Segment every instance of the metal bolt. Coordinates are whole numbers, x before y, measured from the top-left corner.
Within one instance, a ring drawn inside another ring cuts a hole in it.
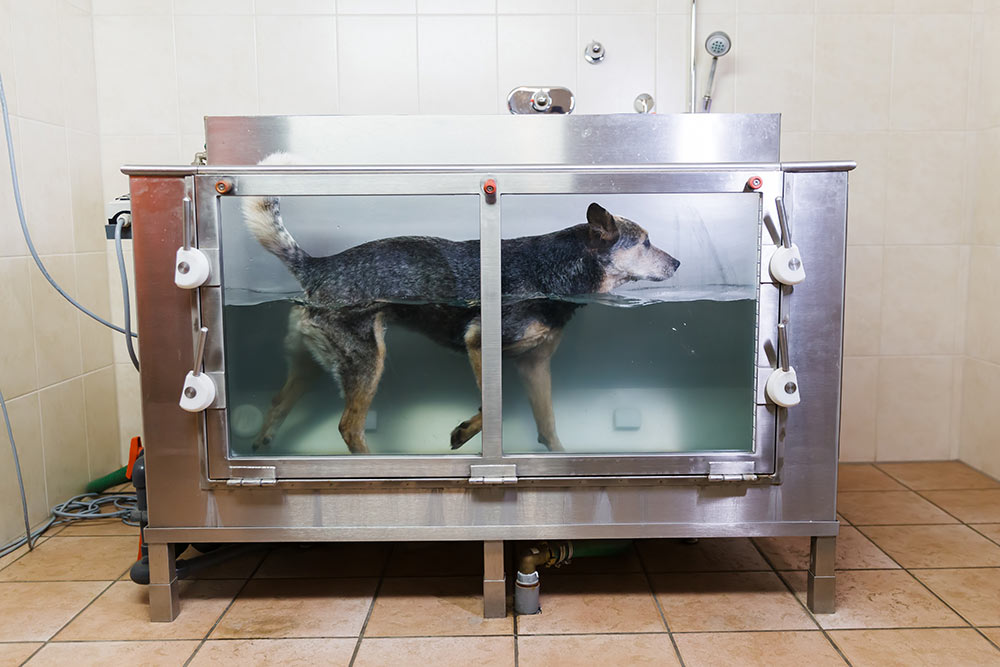
[[[586,60],[592,64],[596,64],[602,61],[605,56],[605,50],[602,44],[596,41],[592,41],[587,47],[584,53]]]
[[[197,395],[197,391],[193,386],[189,386],[184,389],[184,395],[189,399],[193,398]]]
[[[788,260],[788,268],[794,271],[798,270],[801,266],[801,261],[797,258],[793,257]]]
[[[233,182],[229,179],[221,179],[215,183],[215,187],[216,191],[220,194],[225,194],[231,191],[233,187]]]
[[[190,270],[190,265],[186,262],[180,262],[177,267],[178,272],[182,274],[187,274]]]
[[[784,390],[786,394],[794,394],[797,390],[797,385],[793,382],[789,382],[784,385]]]

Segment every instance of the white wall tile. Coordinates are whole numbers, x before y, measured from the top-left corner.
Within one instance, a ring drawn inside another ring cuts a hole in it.
[[[886,195],[886,227],[885,238],[887,243],[960,243],[965,240],[968,228],[967,203],[965,196],[966,136],[964,132],[891,133],[889,140],[889,167]]]
[[[412,14],[416,12],[416,0],[338,0],[337,11],[341,14]]]
[[[657,18],[657,36],[655,68],[656,72],[655,112],[660,113],[678,113],[687,111],[690,82],[689,54],[690,28],[687,17],[678,15],[662,15]]]
[[[29,523],[34,526],[50,513],[45,490],[45,481],[38,393],[33,393],[21,398],[6,401],[16,444],[29,514]],[[0,538],[5,544],[15,537],[23,535],[24,531],[20,492],[14,474],[6,474],[0,481],[0,506],[11,510],[0,513]],[[0,428],[0,468],[7,471],[13,471],[13,459],[5,428]]]
[[[106,15],[131,15],[138,16],[161,15],[169,15],[173,9],[170,0],[93,0],[93,12],[95,16]]]
[[[121,166],[125,164],[173,164],[179,161],[184,162],[178,152],[178,139],[176,135],[124,135],[120,136],[103,136],[101,144],[102,182],[104,190],[103,201],[108,201],[129,191],[128,177],[121,173]],[[187,163],[192,160],[188,156]]]
[[[250,15],[254,14],[253,0],[173,0],[173,10],[176,15]]]
[[[264,16],[256,18],[256,46],[260,103],[260,114],[329,114],[338,112],[338,97],[336,19],[332,16]]]
[[[921,13],[928,14],[957,13],[968,12],[972,10],[972,0],[895,0],[894,11],[898,14],[917,14]]]
[[[844,325],[844,355],[879,355],[880,349],[882,281],[883,265],[883,248],[879,246],[849,246],[847,254]]]
[[[12,115],[18,113],[17,105],[16,82],[14,59],[13,34],[14,15],[8,2],[0,2],[0,74],[9,111]]]
[[[105,213],[101,177],[101,160],[100,143],[98,135],[68,130],[68,157],[73,229],[76,252],[103,252],[106,243],[103,227]]]
[[[870,16],[861,20],[851,15],[817,16],[814,114],[814,126],[816,130],[853,131],[888,129],[889,117],[893,20],[891,16]]]
[[[807,0],[739,0],[739,10],[742,13],[761,14],[809,14],[814,12],[814,3]]]
[[[585,15],[578,18],[577,66],[576,113],[634,113],[634,99],[642,93],[655,94],[656,23],[651,16],[631,14],[618,15]],[[586,46],[595,39],[605,47],[605,58],[597,64],[588,63],[583,55]]]
[[[258,113],[253,19],[242,16],[178,16],[174,18],[176,49],[178,54],[197,54],[197,57],[179,56],[177,63],[178,95],[181,132],[194,133],[204,128],[204,116],[225,115],[245,115]]]
[[[114,366],[118,399],[117,403],[119,423],[119,431],[122,448],[122,459],[127,461],[129,444],[132,437],[143,435],[143,428],[141,412],[139,376],[131,364],[116,364]]]
[[[497,19],[493,16],[433,16],[418,18],[419,80],[419,101],[421,113],[454,114],[490,114],[496,112],[498,105],[496,82],[497,60]]]
[[[498,96],[502,104],[512,89],[521,86],[564,86],[577,93],[576,57],[583,58],[582,48],[577,52],[576,16],[499,16],[498,21],[498,55],[499,83]]]
[[[23,117],[55,124],[62,124],[64,120],[62,87],[52,83],[61,81],[61,54],[59,36],[59,15],[56,4],[50,0],[46,0],[33,7],[33,12],[28,12],[26,5],[14,5],[26,10],[22,12],[15,11],[13,35],[13,40],[17,86],[18,114]]]
[[[494,14],[496,10],[496,0],[417,0],[417,13],[422,14]]]
[[[165,134],[178,132],[178,98],[172,22],[157,16],[94,16],[94,41],[101,134]]]
[[[388,16],[344,16],[338,20],[338,51],[340,86],[340,111],[345,114],[399,114],[418,112],[416,16]]]
[[[981,17],[983,33],[982,38],[982,50],[979,54],[979,59],[981,63],[980,77],[976,84],[980,90],[979,98],[982,106],[981,114],[983,127],[1000,127],[1000,78],[997,71],[997,63],[1000,63],[1000,12]]]
[[[89,472],[86,438],[85,398],[82,378],[77,378],[42,389],[39,393],[42,437],[49,506],[83,492]]]
[[[690,0],[658,0],[657,5],[657,12],[663,14],[684,15],[689,18],[692,4]]]
[[[86,417],[86,437],[90,478],[94,479],[112,472],[128,461],[122,461],[118,418],[116,401],[110,400],[116,393],[115,375],[113,366],[109,366],[83,377]]]
[[[0,257],[26,255],[28,251],[24,241],[22,232],[17,219],[13,193],[13,187],[8,173],[5,177],[0,177],[0,209],[3,213],[3,222],[0,226]],[[11,117],[12,135],[17,163],[20,169],[19,148],[21,144],[18,119]],[[6,138],[4,133],[0,131],[0,159],[6,161],[8,155]]]
[[[79,302],[96,314],[106,319],[111,317],[109,298],[109,275],[105,251],[93,253],[77,253],[74,257]],[[80,331],[83,373],[87,373],[106,367],[113,363],[112,336],[121,336],[81,312],[76,312]],[[115,276],[117,281],[118,275],[116,271]]]
[[[74,232],[73,228],[66,130],[62,127],[26,119],[22,119],[19,124],[21,144],[19,174],[22,197],[29,230],[39,254],[60,253],[70,253],[74,251]]]
[[[791,131],[809,131],[812,125],[812,103],[814,20],[813,15],[765,15],[747,14],[739,17],[739,39],[734,38],[734,46],[728,57],[735,55],[737,71],[736,84],[736,110],[743,112],[780,112],[782,116],[782,128]]]
[[[336,14],[336,0],[255,0],[255,12],[257,16],[277,14]]]
[[[950,416],[953,374],[951,357],[898,357],[881,359],[878,380],[877,461],[947,460],[950,450]]]
[[[889,172],[888,156],[889,134],[884,132],[863,132],[821,133],[813,133],[813,150],[811,158],[817,160],[853,160],[857,162],[857,168],[849,173],[848,230],[848,245],[880,245],[884,242],[886,219],[886,191]]]
[[[985,361],[1000,364],[1000,247],[977,246],[972,248],[968,289],[967,318],[965,349],[966,355]]]
[[[985,245],[1000,245],[1000,189],[994,184],[994,167],[997,157],[1000,153],[1000,126],[990,130],[976,133],[974,138],[978,140],[976,147],[978,153],[976,167],[971,179],[976,188],[973,196],[975,200],[972,239],[974,243]]]
[[[605,15],[615,13],[653,13],[657,11],[657,4],[656,0],[579,0],[578,7],[578,11],[582,14],[598,14]]]
[[[76,309],[52,288],[38,270],[31,270],[30,281],[34,327],[31,332],[35,339],[38,386],[43,387],[68,380],[82,374],[82,350]],[[73,255],[50,255],[43,258],[46,268],[54,280],[73,298],[79,299]]]
[[[782,127],[780,142],[780,157],[781,161],[807,161],[811,159],[812,155],[812,134],[808,132],[801,132],[787,131]]]
[[[0,292],[0,339],[3,343],[0,347],[0,366],[3,370],[0,380],[0,389],[8,400],[35,390],[38,385],[38,378],[35,351],[34,320],[30,289],[29,259],[24,257],[0,258],[0,284],[4,285]],[[32,263],[30,271],[37,271]]]
[[[92,17],[74,10],[60,12],[59,29],[60,54],[62,74],[60,87],[65,120],[67,127],[94,133],[98,132],[97,90],[94,51]]]
[[[860,14],[883,13],[892,13],[893,9],[893,0],[816,0],[816,14]]]
[[[843,364],[842,403],[841,409],[840,461],[875,461],[876,440],[878,369],[879,361],[878,357],[845,357]]]
[[[964,305],[962,294],[964,281],[962,248],[955,246],[924,246],[887,246],[884,250],[881,337],[880,352],[884,355],[903,355],[954,354],[961,352]]]
[[[1000,366],[966,358],[964,364],[961,421],[961,441],[959,455],[962,460],[994,477],[1000,477],[1000,457],[997,453],[996,438],[1000,430],[1000,410],[995,409],[1000,402]]]
[[[965,129],[968,98],[969,68],[969,46],[972,35],[972,17],[968,15],[904,15],[895,17],[895,34],[893,42],[893,71],[890,121],[892,129],[921,130]]]
[[[501,14],[556,14],[575,13],[577,9],[577,0],[497,0],[497,12]]]

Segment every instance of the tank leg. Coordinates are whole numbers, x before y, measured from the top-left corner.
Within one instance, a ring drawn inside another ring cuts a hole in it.
[[[176,569],[174,549],[172,544],[158,543],[148,545],[150,581],[148,588],[150,612],[150,621],[155,622],[172,622],[180,612],[179,599],[179,588]]]
[[[504,569],[504,544],[502,540],[496,541],[484,541],[484,579],[483,586],[484,618],[502,618],[506,616],[506,583]]]
[[[835,574],[836,536],[812,536],[811,544],[810,564],[807,579],[807,606],[814,613],[833,613],[835,609]]]

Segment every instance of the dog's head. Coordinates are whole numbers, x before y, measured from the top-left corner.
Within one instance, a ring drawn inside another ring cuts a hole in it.
[[[587,212],[587,222],[588,244],[594,251],[605,272],[600,292],[609,291],[625,283],[642,280],[662,281],[672,277],[681,263],[666,252],[652,245],[647,231],[636,223],[623,217],[614,215],[596,203],[591,203]]]

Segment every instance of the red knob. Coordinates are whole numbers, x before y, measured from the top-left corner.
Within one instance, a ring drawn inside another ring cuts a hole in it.
[[[487,179],[483,186],[483,190],[485,194],[490,195],[495,194],[497,189],[495,179]]]
[[[762,185],[762,179],[757,176],[753,176],[748,179],[746,185],[749,190],[755,190],[759,189]]]

